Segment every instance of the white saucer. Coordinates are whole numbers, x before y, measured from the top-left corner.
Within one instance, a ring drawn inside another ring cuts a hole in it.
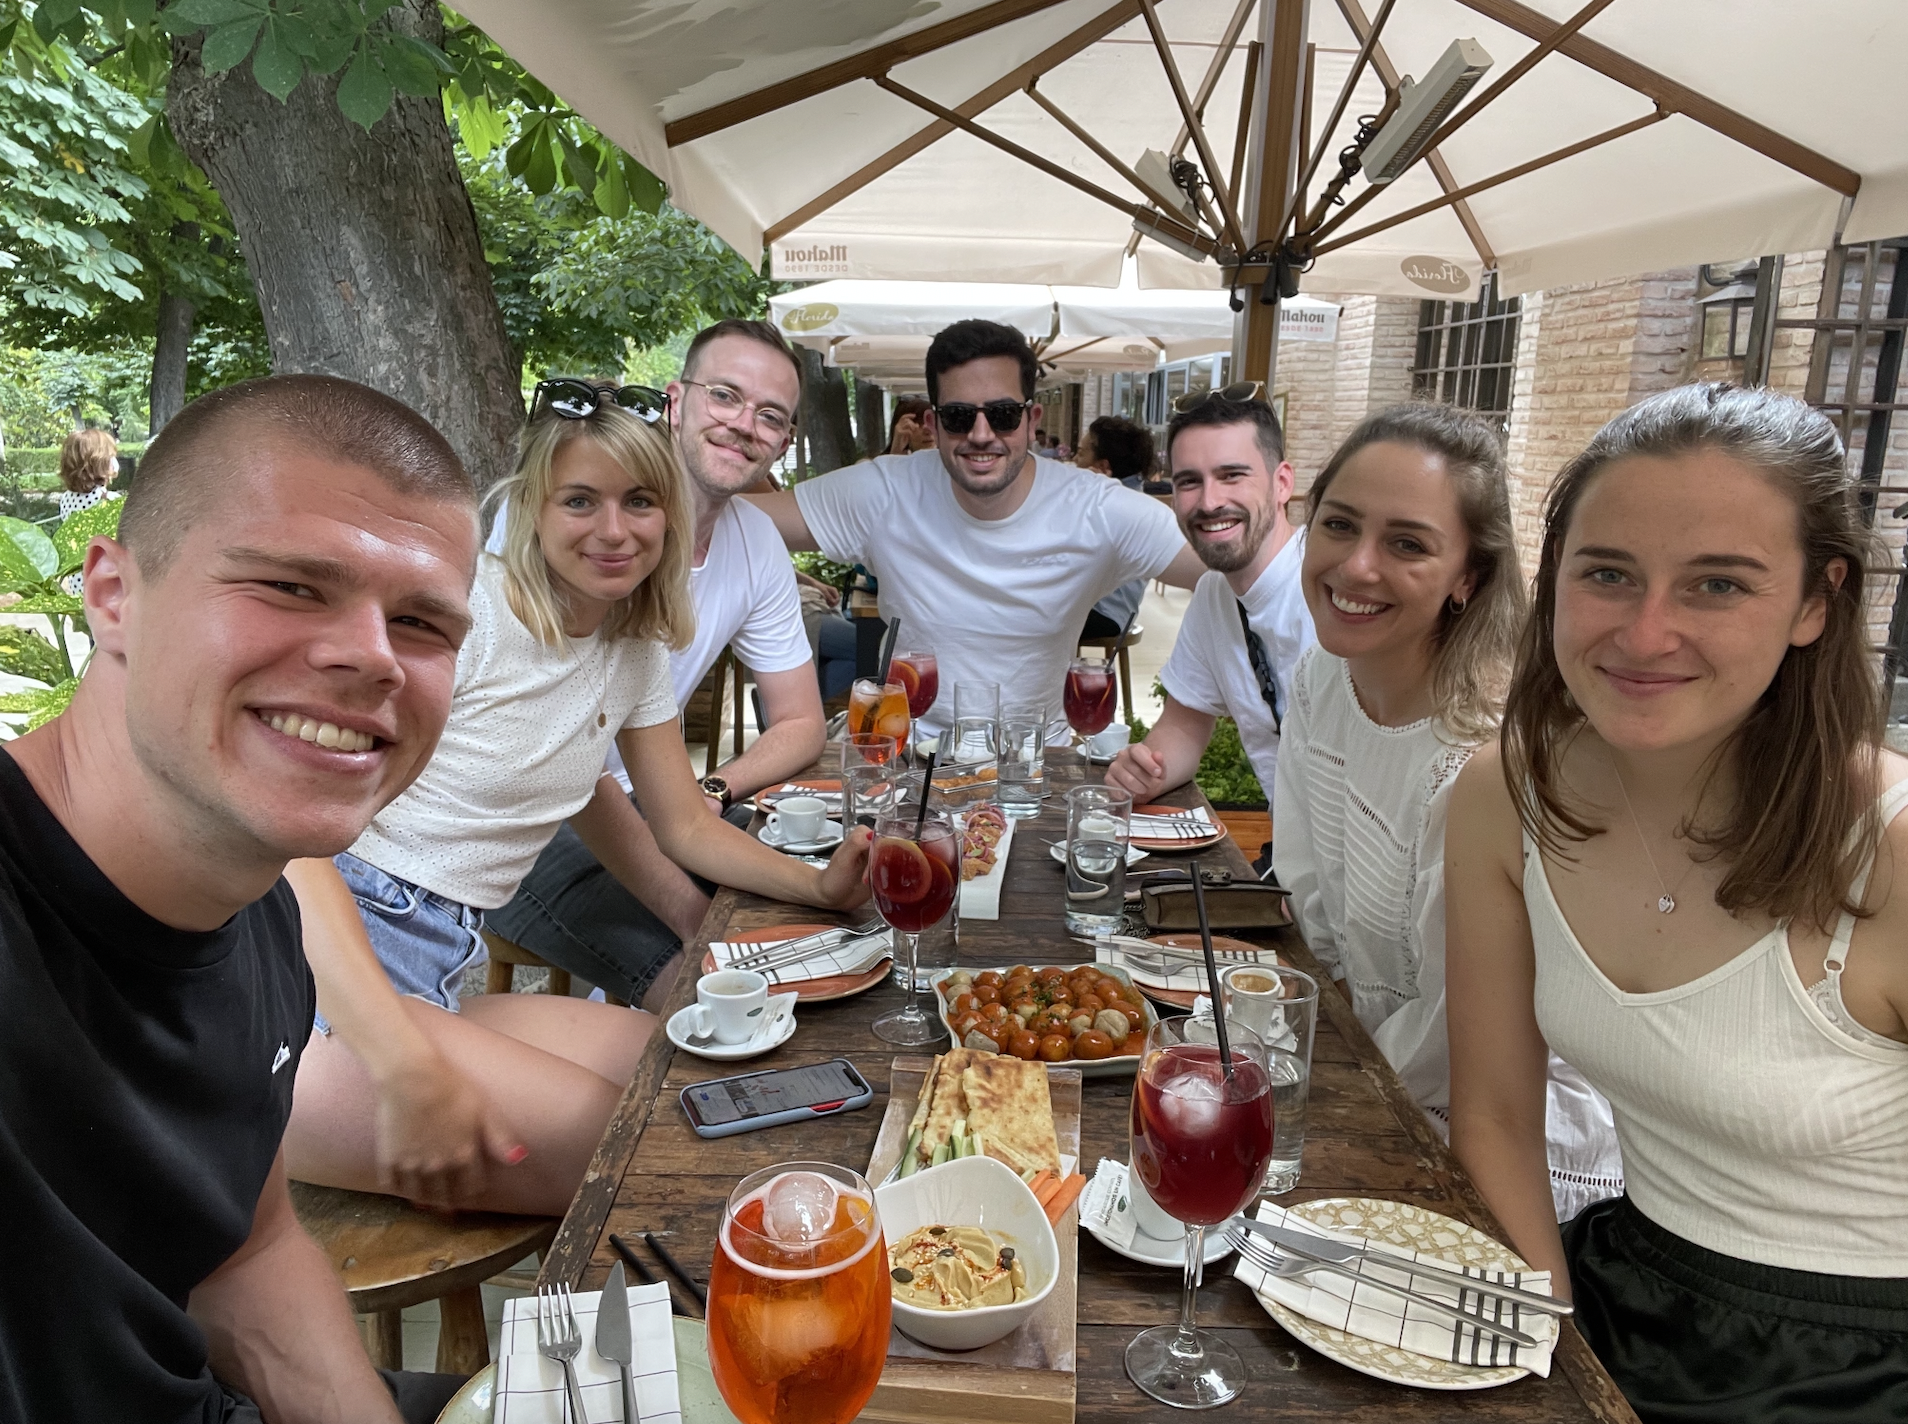
[[[841,824],[834,821],[827,821],[820,839],[792,842],[784,840],[779,832],[766,825],[757,833],[762,843],[772,848],[793,854],[807,854],[830,849],[840,844],[845,834]]]
[[[799,996],[792,992],[769,995],[763,1017],[771,1026],[766,1034],[759,1030],[755,1037],[741,1044],[725,1045],[713,1042],[703,1045],[694,1045],[689,1040],[689,1018],[696,1005],[687,1005],[669,1018],[665,1025],[667,1036],[676,1047],[694,1055],[714,1061],[735,1061],[760,1055],[778,1047],[792,1036],[796,1027],[793,1010]]]
[[[1171,1241],[1163,1241],[1139,1232],[1129,1246],[1121,1246],[1088,1223],[1083,1222],[1082,1226],[1106,1247],[1118,1254],[1144,1264],[1183,1270],[1185,1265],[1185,1248],[1183,1236]],[[1204,1240],[1203,1258],[1208,1267],[1232,1254],[1232,1249],[1219,1228],[1209,1228]]]
[[[1129,867],[1148,857],[1151,853],[1129,843],[1126,854],[1126,863]],[[1057,862],[1065,864],[1065,849],[1059,845],[1050,845],[1049,848],[1052,858]]]

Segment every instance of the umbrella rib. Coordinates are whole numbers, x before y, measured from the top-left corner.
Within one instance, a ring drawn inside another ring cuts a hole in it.
[[[1193,110],[1203,120],[1208,102],[1220,79],[1257,0],[1240,0],[1217,46],[1204,77],[1193,98]],[[1191,136],[1191,130],[1183,124],[1170,151],[1175,158],[1181,155]],[[1238,186],[1236,180],[1230,186],[1230,190],[1236,192]]]

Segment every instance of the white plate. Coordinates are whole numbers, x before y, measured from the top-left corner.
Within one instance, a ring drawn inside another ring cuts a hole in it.
[[[1126,853],[1126,863],[1129,867],[1149,857],[1150,852],[1129,844]],[[1065,864],[1065,851],[1064,846],[1057,844],[1050,844],[1048,848],[1053,859],[1060,864]]]
[[[1142,1056],[1136,1053],[1095,1060],[1070,1058],[1048,1066],[1077,1069],[1085,1078],[1112,1076],[1133,1076]],[[953,967],[933,971],[930,981],[935,1012],[952,1040],[953,1027],[947,1011],[947,998],[939,993],[939,985],[955,971]],[[1131,975],[1124,967],[1087,962],[1112,977],[1132,986],[1133,980]],[[1158,1021],[1156,1010],[1149,1001],[1141,1005],[1145,1015],[1144,1031],[1149,1031]],[[977,966],[968,971],[977,974],[988,968],[1000,968],[1004,966]]]
[[[759,840],[769,847],[792,854],[807,854],[831,849],[841,843],[845,834],[842,825],[833,821],[827,821],[820,839],[791,842],[783,838],[778,828],[772,828],[765,824],[758,833]]]
[[[792,1036],[796,1027],[793,1010],[799,995],[792,992],[769,995],[764,1013],[770,1024],[767,1034],[760,1031],[751,1039],[741,1044],[725,1045],[713,1042],[703,1045],[692,1044],[689,1040],[689,1017],[696,1005],[686,1005],[666,1022],[666,1035],[678,1049],[714,1061],[735,1061],[760,1055],[778,1047]]]
[[[1358,1234],[1376,1242],[1435,1255],[1450,1261],[1492,1270],[1527,1271],[1531,1268],[1508,1248],[1467,1224],[1414,1205],[1372,1198],[1337,1198],[1308,1201],[1287,1210],[1322,1229]],[[1522,1367],[1461,1365],[1374,1341],[1317,1323],[1262,1294],[1257,1298],[1268,1313],[1295,1338],[1346,1367],[1389,1382],[1439,1391],[1479,1390],[1509,1383],[1530,1374]]]
[[[1183,1270],[1185,1263],[1185,1243],[1183,1235],[1174,1241],[1163,1241],[1142,1233],[1136,1234],[1130,1245],[1122,1246],[1090,1224],[1083,1222],[1083,1228],[1110,1250],[1129,1259],[1145,1264]],[[1233,1253],[1220,1229],[1211,1227],[1204,1238],[1203,1258],[1208,1267]]]

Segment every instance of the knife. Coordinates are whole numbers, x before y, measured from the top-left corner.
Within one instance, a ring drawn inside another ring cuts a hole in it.
[[[1446,1269],[1421,1265],[1401,1256],[1378,1250],[1371,1250],[1241,1215],[1231,1218],[1234,1224],[1272,1241],[1293,1254],[1338,1265],[1367,1262],[1414,1276],[1492,1297],[1511,1300],[1552,1316],[1568,1316],[1575,1312],[1571,1303],[1554,1297],[1455,1273]]]
[[[595,1349],[600,1357],[617,1365],[620,1373],[623,1408],[623,1424],[637,1424],[638,1416],[633,1396],[631,1323],[623,1264],[619,1261],[614,1266],[601,1291],[597,1309]]]

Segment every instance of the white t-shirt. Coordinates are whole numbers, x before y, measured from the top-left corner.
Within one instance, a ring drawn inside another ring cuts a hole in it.
[[[1242,745],[1269,800],[1274,784],[1281,732],[1264,700],[1249,658],[1235,595],[1224,574],[1212,570],[1201,577],[1182,621],[1175,645],[1159,677],[1173,700],[1199,713],[1231,717],[1238,727]],[[1290,714],[1293,684],[1300,656],[1315,642],[1314,626],[1303,596],[1300,576],[1306,532],[1300,527],[1274,557],[1243,598],[1253,631],[1262,640],[1273,667],[1281,717]]]
[[[1004,520],[979,520],[959,507],[937,449],[869,461],[799,483],[793,488],[802,516],[821,550],[836,562],[862,564],[877,576],[883,614],[901,618],[899,645],[921,644],[938,657],[939,698],[918,723],[923,730],[939,733],[951,719],[954,683],[968,679],[997,682],[1005,703],[1045,702],[1059,727],[1066,669],[1089,611],[1098,600],[1131,579],[1156,577],[1170,565],[1185,543],[1168,508],[1099,475],[1040,457],[1026,501]]]
[[[597,634],[556,649],[544,646],[511,612],[505,598],[503,561],[483,555],[469,602],[474,621],[458,660],[451,715],[434,755],[417,781],[375,818],[350,852],[391,874],[478,909],[494,909],[508,902],[562,822],[589,803],[615,731],[664,723],[676,715],[666,649],[656,641],[628,639],[607,643]]]

